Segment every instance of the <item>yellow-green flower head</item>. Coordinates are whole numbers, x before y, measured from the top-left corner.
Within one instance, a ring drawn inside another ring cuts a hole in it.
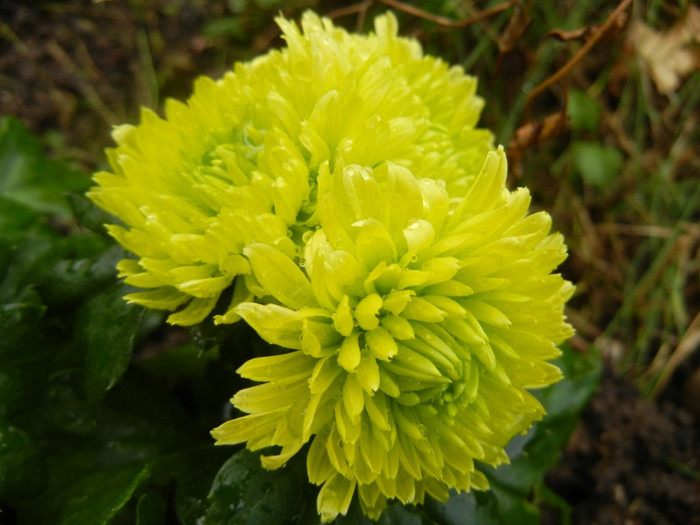
[[[262,457],[264,467],[278,468],[310,441],[307,459],[308,479],[321,486],[317,509],[325,522],[346,511],[355,492],[366,515],[376,519],[391,498],[406,503],[421,503],[426,493],[444,501],[451,487],[462,491],[487,488],[486,477],[475,468],[475,460],[495,466],[508,460],[503,447],[516,433],[523,432],[544,413],[540,403],[526,390],[551,384],[561,378],[559,369],[546,361],[560,354],[556,345],[571,335],[572,329],[564,320],[563,307],[574,287],[553,271],[566,257],[566,249],[560,234],[550,234],[551,220],[545,212],[527,215],[530,198],[525,188],[510,192],[505,188],[506,160],[502,149],[489,153],[482,169],[462,197],[451,196],[441,181],[417,177],[402,165],[384,161],[371,168],[353,163],[330,170],[326,163],[319,168],[318,229],[307,233],[304,257],[300,264],[271,244],[255,243],[244,248],[257,284],[269,293],[263,302],[241,302],[234,309],[263,339],[293,351],[249,360],[238,370],[242,376],[262,383],[235,393],[231,403],[248,415],[226,422],[212,432],[220,445],[246,442],[251,451],[277,445],[280,453]]]
[[[113,132],[117,147],[107,152],[112,171],[98,173],[90,197],[122,222],[108,227],[112,236],[138,258],[121,261],[119,268],[127,283],[151,290],[130,294],[126,299],[150,307],[178,311],[168,318],[174,324],[188,325],[203,321],[237,276],[251,274],[244,248],[251,243],[264,244],[293,259],[302,253],[302,233],[315,224],[318,171],[351,165],[374,166],[387,161],[410,170],[416,176],[443,180],[448,191],[461,196],[493,145],[490,132],[474,129],[483,103],[475,94],[476,79],[434,57],[424,56],[417,41],[398,37],[397,22],[391,13],[376,18],[374,34],[352,35],[308,11],[303,17],[301,29],[287,19],[277,19],[288,46],[246,63],[239,63],[219,81],[200,77],[187,104],[167,100],[164,119],[144,109],[139,126],[122,125]],[[231,308],[251,294],[247,279],[239,279],[227,322],[238,320]]]

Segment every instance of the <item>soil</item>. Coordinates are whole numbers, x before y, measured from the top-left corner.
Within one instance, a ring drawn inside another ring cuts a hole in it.
[[[689,525],[700,524],[700,486],[698,472],[700,465],[700,420],[690,411],[669,400],[656,405],[642,398],[633,385],[606,369],[600,384],[589,405],[583,412],[579,426],[574,433],[559,463],[546,477],[548,486],[572,506],[572,524],[626,525],[649,524]],[[544,519],[543,523],[557,523]]]
[[[230,64],[237,51],[221,52],[222,47],[238,40],[237,48],[252,53],[275,38],[267,22],[247,20],[258,25],[255,36],[231,35],[204,37],[201,32],[202,20],[221,17],[224,2],[169,2],[151,2],[131,2],[76,0],[61,2],[0,1],[0,114],[17,116],[36,133],[45,137],[59,157],[67,157],[89,172],[102,162],[102,149],[109,144],[110,125],[136,120],[139,105],[156,103],[149,83],[156,82],[159,94],[184,97],[196,75],[203,73],[216,75],[223,58]],[[546,480],[550,488],[572,506],[572,524],[700,524],[700,411],[687,409],[671,396],[667,401],[652,403],[642,398],[632,384],[606,370],[601,383],[557,467],[549,473]],[[555,523],[555,513],[544,510],[543,523]],[[145,64],[154,66],[150,76],[143,73]],[[143,57],[147,47],[152,56]]]

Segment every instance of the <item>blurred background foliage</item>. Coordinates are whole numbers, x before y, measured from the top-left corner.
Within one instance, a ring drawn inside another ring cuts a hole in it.
[[[361,2],[253,0],[81,0],[24,2],[0,0],[0,116],[0,194],[0,523],[276,523],[312,523],[315,518],[312,486],[299,497],[294,480],[303,476],[303,465],[290,464],[279,478],[258,468],[255,457],[231,448],[213,449],[207,431],[231,415],[226,400],[241,384],[234,371],[241,360],[263,351],[262,344],[242,325],[222,331],[204,324],[191,332],[163,325],[163,316],[122,303],[126,287],[115,280],[114,264],[123,254],[101,230],[105,217],[82,197],[91,172],[104,167],[111,125],[137,121],[141,105],[160,110],[166,97],[187,98],[197,75],[221,76],[236,60],[247,60],[283,43],[272,19],[280,12],[293,19],[309,7],[351,30],[369,31],[373,16],[391,7],[398,16],[403,34],[417,38],[426,50],[477,75],[486,104],[481,121],[509,151],[511,187],[528,185],[535,209],[547,209],[566,238],[571,254],[561,270],[578,288],[566,312],[577,331],[565,355],[568,380],[541,394],[552,414],[512,448],[513,466],[490,474],[493,492],[452,498],[447,506],[430,501],[421,509],[390,508],[383,523],[460,523],[468,514],[478,523],[590,522],[603,516],[657,523],[697,523],[700,482],[700,155],[699,151],[700,9],[688,0],[559,1],[367,0]],[[576,422],[599,377],[601,355],[605,378],[570,441]],[[616,456],[616,445],[632,448],[631,456]],[[361,522],[355,506],[343,523]],[[581,468],[605,468],[607,479]],[[638,484],[635,477],[648,477],[650,486]]]

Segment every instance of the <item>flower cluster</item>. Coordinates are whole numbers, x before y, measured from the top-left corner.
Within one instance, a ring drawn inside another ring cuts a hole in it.
[[[178,310],[168,318],[172,324],[193,325],[211,313],[222,292],[236,282],[235,302],[258,293],[253,282],[235,277],[250,275],[251,267],[242,250],[251,242],[274,246],[292,258],[300,256],[303,233],[316,226],[317,175],[324,166],[334,170],[350,164],[373,166],[389,161],[408,168],[416,177],[442,180],[453,194],[462,194],[492,147],[492,135],[486,130],[474,129],[483,103],[475,94],[476,80],[430,56],[424,56],[417,42],[397,37],[397,21],[391,14],[377,18],[375,35],[353,36],[308,11],[302,20],[303,34],[292,21],[277,20],[289,47],[237,65],[219,81],[199,77],[188,104],[167,100],[164,119],[144,109],[140,126],[122,125],[113,132],[118,146],[107,153],[113,171],[95,174],[96,186],[88,195],[101,207],[118,217],[124,224],[108,226],[110,235],[139,259],[125,259],[118,268],[128,284],[151,290],[128,295],[128,300],[152,308]],[[232,305],[223,322],[237,321]]]
[[[415,41],[398,37],[396,20],[390,13],[377,18],[373,35],[352,35],[307,12],[300,28],[280,18],[287,47],[237,67],[219,82],[200,80],[188,105],[169,102],[164,121],[147,111],[140,126],[119,128],[110,158],[114,173],[99,173],[91,197],[124,222],[109,229],[113,236],[139,258],[122,261],[119,267],[127,282],[150,290],[129,295],[127,299],[152,307],[176,310],[168,319],[175,324],[195,324],[210,314],[222,291],[233,286],[232,304],[214,319],[218,324],[244,320],[266,341],[284,350],[243,363],[238,373],[260,384],[236,392],[231,402],[245,414],[211,431],[219,444],[245,443],[252,450],[279,447],[261,458],[264,468],[280,468],[308,443],[307,468],[310,481],[321,486],[317,504],[324,522],[346,512],[355,493],[366,515],[377,519],[390,499],[420,504],[426,493],[443,501],[451,490],[487,489],[488,483],[474,461],[495,465],[508,461],[503,446],[544,414],[541,404],[527,391],[559,380],[560,370],[547,361],[559,355],[557,345],[572,334],[562,310],[574,287],[553,271],[567,257],[563,238],[550,232],[551,220],[545,212],[528,214],[530,198],[526,189],[506,190],[506,154],[493,146],[490,133],[474,128],[483,102],[475,94],[475,79],[423,53]]]

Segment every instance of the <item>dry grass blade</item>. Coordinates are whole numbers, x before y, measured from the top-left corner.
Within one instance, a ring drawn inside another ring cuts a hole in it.
[[[686,360],[692,353],[700,348],[700,312],[692,321],[676,348],[672,353],[666,364],[662,369],[660,376],[654,387],[650,396],[652,400],[657,399],[666,387],[673,374],[680,364]]]

